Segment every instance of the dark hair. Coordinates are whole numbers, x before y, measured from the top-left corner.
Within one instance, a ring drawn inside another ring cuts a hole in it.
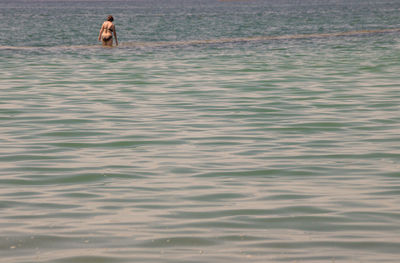
[[[114,19],[113,16],[110,15],[107,17],[107,21],[113,22]]]

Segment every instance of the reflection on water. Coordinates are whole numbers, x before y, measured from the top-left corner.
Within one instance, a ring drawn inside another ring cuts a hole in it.
[[[65,19],[78,8],[70,2],[50,2],[42,13],[37,7],[13,10],[19,14],[18,21],[9,19],[17,32],[26,30],[24,26],[37,16],[41,17],[38,29],[51,24],[40,40],[33,35],[13,45],[0,37],[0,246],[2,261],[13,263],[167,262],[397,262],[400,249],[399,179],[400,81],[399,22],[392,10],[397,8],[398,2],[367,3],[355,0],[317,4],[313,1],[302,1],[301,5],[279,2],[251,1],[252,5],[212,1],[217,10],[197,1],[185,0],[185,7],[179,1],[167,0],[177,8],[168,9],[165,0],[162,8],[151,5],[155,1],[135,2],[137,7],[129,9],[131,1],[112,2],[125,10],[105,9],[119,13],[121,36],[126,41],[118,48],[106,49],[87,40],[73,41],[68,38],[71,30],[53,16]],[[74,1],[88,21],[104,9],[100,2]],[[189,30],[211,24],[215,30],[196,34]],[[11,11],[0,8],[0,19],[11,16]],[[124,31],[123,25],[135,25],[134,29]],[[10,39],[22,40],[21,35],[12,35]],[[141,16],[145,11],[159,16]]]

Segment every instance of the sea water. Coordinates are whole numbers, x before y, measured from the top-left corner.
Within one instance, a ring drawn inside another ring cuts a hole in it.
[[[87,0],[0,0],[0,261],[10,263],[205,262],[399,262],[400,249],[400,2],[396,0],[255,0],[239,1],[197,0],[125,0],[109,1]],[[120,46],[103,49],[97,39],[101,24],[109,14],[113,15]]]

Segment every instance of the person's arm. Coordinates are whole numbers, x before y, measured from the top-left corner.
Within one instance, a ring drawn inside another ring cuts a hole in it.
[[[113,33],[115,38],[116,44],[117,45],[118,45],[118,41],[116,31],[115,25],[114,28]]]
[[[101,41],[101,37],[104,30],[104,24],[103,24],[100,30],[99,34],[98,41]]]

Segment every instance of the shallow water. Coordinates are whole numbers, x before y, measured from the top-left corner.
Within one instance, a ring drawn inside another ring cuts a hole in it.
[[[400,249],[400,173],[400,92],[400,46],[398,14],[400,3],[393,1],[265,1],[116,1],[112,4],[100,1],[0,1],[0,22],[9,24],[10,31],[0,31],[0,227],[0,253],[3,261],[14,263],[34,262],[286,262],[397,262]],[[102,48],[96,41],[101,21],[109,13],[114,15],[121,46],[115,48]]]

